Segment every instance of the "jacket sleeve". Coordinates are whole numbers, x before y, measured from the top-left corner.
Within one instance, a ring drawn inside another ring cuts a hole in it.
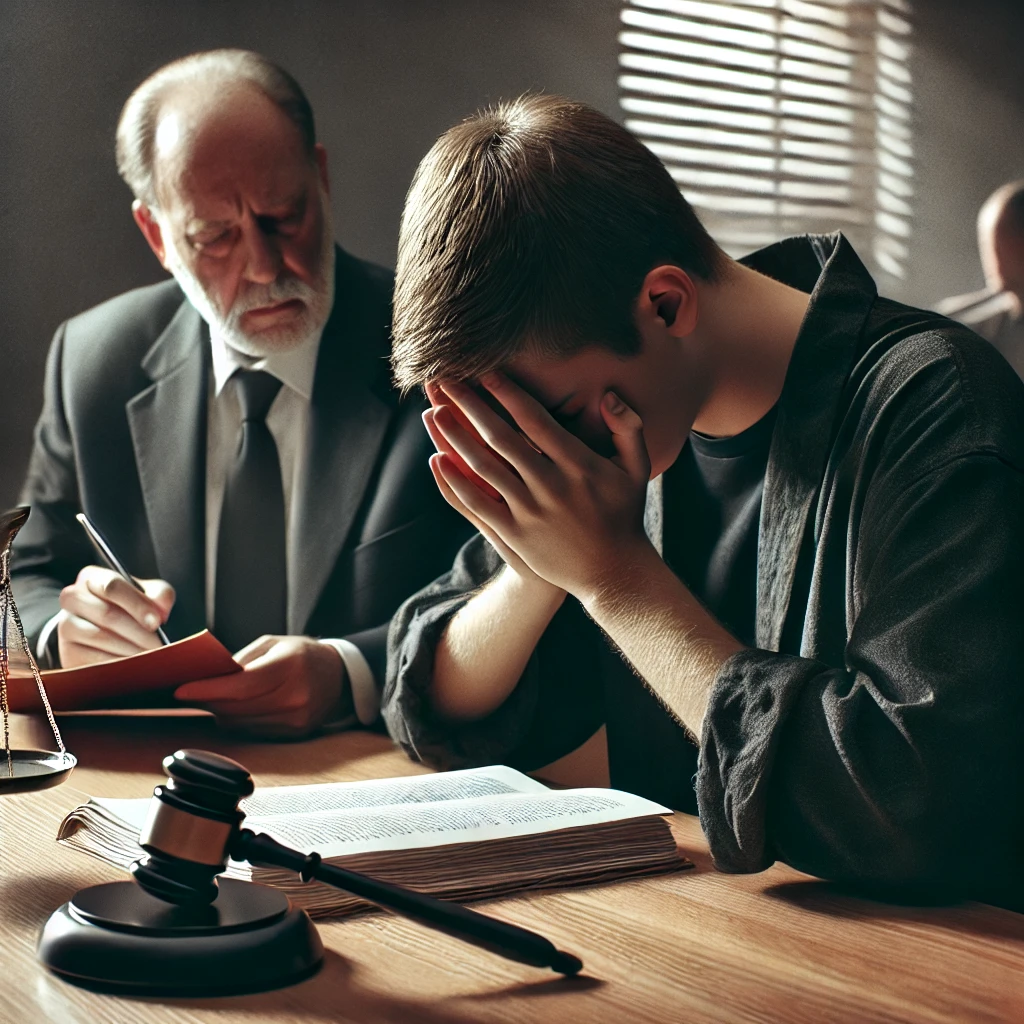
[[[701,819],[717,865],[725,871],[758,871],[779,858],[814,875],[902,889],[912,886],[1002,891],[1002,883],[1016,875],[1021,836],[1024,664],[1021,585],[1024,578],[1024,475],[993,452],[956,456],[916,477],[890,472],[871,488],[850,546],[853,577],[847,581],[847,635],[845,664],[837,666],[760,650],[738,652],[720,670],[705,719],[697,784]]]
[[[436,647],[450,620],[504,565],[498,553],[477,533],[458,552],[452,570],[406,601],[394,617],[388,639],[387,675],[381,712],[390,734],[412,758],[444,769],[500,763],[526,770],[536,769],[575,749],[597,730],[603,720],[603,702],[599,678],[600,634],[575,601],[567,599],[542,636],[515,690],[501,706],[485,718],[464,724],[441,720],[431,709],[430,691]]]
[[[49,353],[45,372],[43,409],[36,426],[28,473],[20,501],[32,508],[29,519],[14,541],[11,559],[11,575],[15,597],[33,653],[43,627],[59,610],[59,595],[62,588],[73,581],[79,568],[91,560],[91,549],[74,517],[80,509],[79,487],[74,449],[65,412],[62,389],[64,330],[63,325],[56,334]]]

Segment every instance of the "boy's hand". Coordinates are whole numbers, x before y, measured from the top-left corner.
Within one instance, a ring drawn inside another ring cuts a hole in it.
[[[430,464],[446,498],[480,528],[514,569],[518,561],[541,578],[583,600],[613,574],[652,550],[643,528],[643,513],[650,466],[639,417],[610,391],[603,400],[601,414],[612,435],[617,456],[604,459],[559,425],[535,399],[500,374],[488,374],[480,381],[509,413],[525,437],[496,414],[469,386],[451,382],[441,383],[445,393],[460,408],[483,443],[464,428],[450,409],[438,406],[425,417],[439,451]],[[495,500],[459,471],[454,454],[501,496]]]

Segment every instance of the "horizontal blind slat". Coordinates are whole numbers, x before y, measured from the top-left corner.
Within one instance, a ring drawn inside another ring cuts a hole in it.
[[[912,80],[907,64],[911,31],[906,0],[633,0],[621,12],[619,88],[626,125],[662,162],[718,241],[731,252],[763,245],[785,234],[842,228],[874,267],[897,278],[905,274],[913,209]]]

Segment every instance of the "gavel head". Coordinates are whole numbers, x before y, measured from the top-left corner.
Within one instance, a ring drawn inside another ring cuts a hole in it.
[[[243,766],[228,758],[202,750],[180,750],[162,760],[169,777],[167,783],[156,787],[148,816],[140,835],[140,844],[146,854],[130,866],[130,872],[141,887],[157,898],[180,906],[203,906],[213,902],[218,892],[216,877],[225,869],[232,841],[238,833],[244,814],[238,807],[239,801],[253,792],[254,786],[251,776]]]

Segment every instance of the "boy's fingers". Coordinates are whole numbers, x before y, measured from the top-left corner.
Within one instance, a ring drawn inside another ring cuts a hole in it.
[[[630,477],[638,482],[647,482],[650,474],[650,461],[643,433],[643,424],[638,414],[630,408],[614,392],[608,391],[602,400],[601,407],[602,416],[612,435],[612,439],[617,453],[617,460],[623,469]]]
[[[483,443],[507,461],[525,479],[536,479],[545,463],[545,459],[538,452],[519,432],[506,422],[470,388],[463,384],[454,382],[445,382],[443,386],[446,393],[468,419],[472,427],[480,436]]]
[[[529,439],[543,453],[557,463],[561,462],[588,463],[593,457],[592,450],[555,420],[545,407],[531,395],[500,373],[488,373],[481,378],[481,383],[510,414]],[[477,397],[477,403],[485,409],[486,405]],[[490,413],[499,422],[503,422],[495,414]]]
[[[443,435],[452,451],[443,452],[450,458],[454,452],[469,469],[498,493],[489,497],[520,498],[525,496],[521,478],[517,476],[491,452],[470,436],[449,409],[438,409],[433,418],[435,429]]]
[[[459,502],[470,514],[466,517],[479,521],[493,530],[509,515],[508,506],[502,502],[489,497],[478,487],[467,479],[459,470],[452,459],[443,455],[433,456],[437,461],[438,471]]]
[[[442,495],[449,504],[479,529],[478,521],[461,502],[452,490],[440,469],[440,461],[447,456],[440,453],[430,456],[429,463],[432,474]]]

